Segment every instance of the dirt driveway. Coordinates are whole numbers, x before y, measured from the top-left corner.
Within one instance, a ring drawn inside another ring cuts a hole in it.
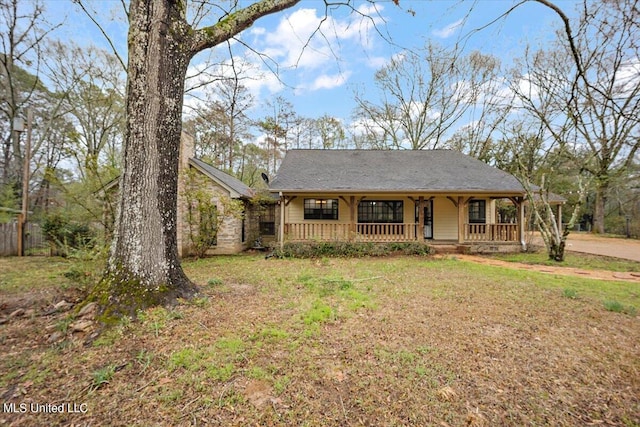
[[[571,233],[568,237],[567,246],[567,250],[575,252],[580,252],[622,258],[640,262],[640,240],[619,238],[606,237],[584,233]]]
[[[606,237],[583,233],[571,233],[568,238],[567,251],[577,252],[621,258],[640,262],[640,240]],[[617,272],[598,270],[588,270],[576,268],[526,264],[503,261],[487,257],[468,255],[462,255],[461,258],[472,262],[491,265],[535,271],[552,274],[574,276],[603,280],[620,280],[636,282],[640,283],[640,274],[631,272]],[[541,236],[537,235],[533,237],[533,243],[544,246]]]

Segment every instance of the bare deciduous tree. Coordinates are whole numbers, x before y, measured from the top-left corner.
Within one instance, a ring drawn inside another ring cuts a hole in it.
[[[101,163],[113,163],[122,146],[124,122],[124,74],[118,59],[107,52],[91,46],[78,46],[74,44],[64,44],[60,41],[50,44],[47,52],[50,59],[48,66],[48,75],[63,104],[63,111],[75,127],[75,132],[70,135],[71,145],[69,152],[75,160],[78,173],[83,180],[92,180],[97,178]]]
[[[39,1],[31,2],[16,0],[0,0],[0,28],[4,28],[0,35],[0,41],[2,48],[0,56],[0,122],[7,124],[0,128],[3,153],[0,166],[2,170],[2,184],[7,185],[14,181],[19,183],[21,179],[21,169],[23,162],[23,154],[20,143],[14,131],[14,118],[23,117],[26,106],[33,102],[33,98],[45,91],[38,75],[41,63],[42,42],[56,27],[47,24],[44,17],[45,8],[43,3]]]
[[[575,143],[587,148],[590,154],[583,166],[592,176],[596,192],[594,215],[594,231],[604,233],[605,205],[611,182],[618,174],[625,173],[637,158],[640,147],[640,47],[638,43],[640,36],[640,11],[635,0],[613,0],[599,3],[595,2],[584,3],[577,21],[572,23],[558,6],[546,0],[536,0],[555,11],[562,18],[563,28],[556,51],[535,53],[529,59],[526,79],[531,82],[531,93],[519,92],[520,97],[525,107],[544,123],[548,130],[553,133],[558,129],[556,117],[563,116],[563,124],[569,122],[575,134]],[[553,111],[544,111],[539,105],[551,106]],[[539,99],[547,99],[543,104]],[[555,138],[559,143],[563,138]]]
[[[490,80],[496,67],[495,61],[490,57],[476,53],[464,56],[455,49],[446,49],[430,42],[421,52],[406,51],[392,59],[388,64],[376,72],[375,81],[380,97],[379,101],[372,101],[359,94],[356,95],[357,109],[356,115],[365,132],[374,136],[382,146],[373,148],[407,148],[412,149],[441,148],[448,133],[470,107],[480,100],[483,88]]]
[[[475,101],[468,109],[466,115],[468,123],[460,127],[447,142],[446,146],[488,163],[492,159],[500,127],[511,110],[512,101],[511,97],[505,95],[503,88],[505,79],[501,75],[501,67],[498,59],[490,55],[485,55],[479,52],[470,53],[471,61],[471,67],[478,69],[470,74],[478,81],[469,84],[469,90],[473,91],[469,97]]]

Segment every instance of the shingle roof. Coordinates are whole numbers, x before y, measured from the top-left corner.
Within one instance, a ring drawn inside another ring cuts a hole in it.
[[[523,187],[516,178],[507,173],[459,152],[450,150],[418,150],[414,151],[402,150],[289,150],[284,158],[277,174],[270,186],[270,191],[370,191],[475,192],[524,193]]]
[[[189,162],[218,183],[232,192],[232,197],[244,197],[251,198],[254,194],[253,190],[241,181],[234,177],[196,158],[190,158]]]

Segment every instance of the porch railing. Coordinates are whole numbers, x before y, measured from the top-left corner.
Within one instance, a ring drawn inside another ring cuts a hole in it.
[[[350,224],[338,223],[312,223],[306,222],[304,223],[286,223],[284,231],[286,239],[293,241],[316,240],[324,241],[331,240],[348,240],[350,233]]]
[[[317,240],[323,241],[332,240],[349,240],[367,242],[403,242],[416,240],[416,223],[363,223],[354,225],[342,223],[335,224],[327,223],[306,223],[286,223],[284,230],[286,239],[292,241]]]
[[[464,240],[474,242],[489,241],[493,242],[497,241],[516,242],[518,241],[518,225],[509,223],[500,223],[498,224],[465,224]]]
[[[378,242],[384,243],[389,242],[404,242],[417,240],[417,224],[413,223],[361,223],[352,225],[347,223],[324,223],[304,222],[302,223],[286,223],[284,230],[286,240],[295,241],[315,240],[320,241],[345,241]],[[464,242],[518,242],[518,224],[501,223],[499,224],[464,224]]]
[[[356,240],[360,241],[375,242],[403,242],[416,240],[416,223],[362,223],[357,225],[357,229]]]

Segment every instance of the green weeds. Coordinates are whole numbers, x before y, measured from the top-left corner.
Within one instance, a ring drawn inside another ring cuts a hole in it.
[[[110,382],[116,371],[116,365],[108,365],[104,367],[97,370],[93,372],[92,377],[93,379],[91,387],[93,390],[97,390]]]
[[[570,299],[577,299],[578,297],[578,292],[574,289],[569,288],[565,288],[562,292],[563,297]]]
[[[606,310],[611,312],[627,314],[627,315],[634,316],[636,315],[637,311],[635,307],[630,305],[625,305],[616,300],[605,300],[603,304]]]

